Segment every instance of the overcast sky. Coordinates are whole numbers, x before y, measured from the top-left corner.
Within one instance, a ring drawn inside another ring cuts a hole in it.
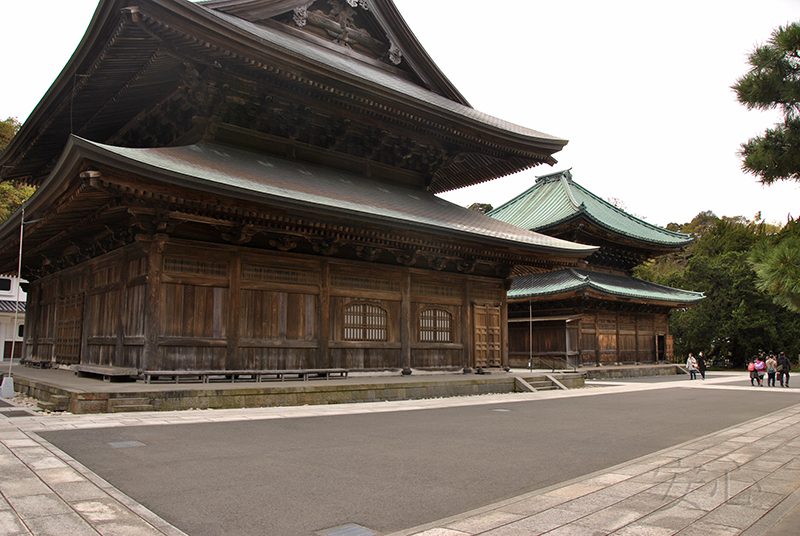
[[[505,0],[499,3],[474,0],[394,0],[404,17],[435,62],[476,109],[515,123],[570,140],[566,148],[554,156],[560,162],[442,196],[463,206],[478,201],[498,206],[530,187],[537,176],[571,168],[574,180],[601,197],[622,199],[628,211],[659,225],[688,221],[700,211],[711,210],[718,215],[752,217],[760,210],[767,221],[785,222],[787,215],[800,216],[800,185],[789,182],[763,188],[752,175],[742,173],[737,153],[740,144],[779,120],[776,113],[749,112],[737,102],[730,87],[747,69],[747,54],[758,44],[766,41],[775,27],[800,20],[800,0],[675,0],[657,3],[638,0]],[[0,89],[0,118],[16,117],[24,121],[62,69],[82,37],[98,1],[94,0],[0,0],[0,12],[6,46],[0,63],[4,77]]]

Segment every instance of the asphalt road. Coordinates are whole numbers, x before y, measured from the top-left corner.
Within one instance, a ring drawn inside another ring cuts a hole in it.
[[[353,522],[379,532],[395,531],[440,519],[621,463],[798,403],[798,398],[764,390],[740,391],[675,388],[641,392],[420,411],[191,425],[149,426],[52,432],[40,434],[144,506],[192,536],[221,535],[305,535]],[[138,441],[145,446],[114,449],[110,442]]]

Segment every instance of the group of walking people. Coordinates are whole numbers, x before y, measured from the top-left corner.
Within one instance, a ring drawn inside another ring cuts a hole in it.
[[[706,369],[706,363],[703,352],[701,351],[696,358],[690,351],[687,361],[686,367],[690,375],[690,379],[693,380],[697,378],[697,373],[699,372],[703,380],[705,379]]]
[[[762,354],[753,357],[748,363],[751,385],[763,386],[764,375],[767,379],[767,386],[774,387],[777,378],[781,387],[789,387],[791,363],[783,351],[776,357],[772,352],[768,355]],[[706,362],[702,351],[696,357],[690,352],[687,360],[686,367],[690,375],[691,380],[696,379],[698,371],[704,381],[706,374]]]
[[[781,387],[789,387],[791,364],[783,351],[776,357],[772,352],[767,356],[761,354],[753,357],[748,364],[748,369],[750,372],[750,377],[751,385],[763,386],[763,380],[765,373],[767,377],[767,386],[775,387],[775,381],[777,375]]]

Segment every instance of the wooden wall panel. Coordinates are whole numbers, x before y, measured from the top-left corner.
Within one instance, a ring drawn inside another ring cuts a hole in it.
[[[139,367],[143,345],[126,345],[120,358],[121,358],[116,364],[117,366],[128,367]]]
[[[158,358],[155,363],[152,363],[151,370],[225,370],[225,365],[226,347],[175,346],[161,346]]]
[[[242,290],[240,302],[241,306],[240,331],[240,338],[275,340],[278,336],[278,292],[250,290]]]
[[[318,333],[316,316],[318,297],[314,295],[255,290],[241,290],[241,312],[239,324],[239,336],[243,339],[272,340],[316,340]]]
[[[117,322],[119,311],[119,293],[116,291],[110,291],[87,296],[86,313],[86,317],[87,329],[89,337],[116,337],[117,333]]]
[[[291,340],[311,340],[316,338],[316,307],[317,297],[312,295],[296,294],[292,293],[286,295],[286,316],[287,320],[286,331],[286,339]]]
[[[163,283],[163,308],[162,313],[163,333],[164,337],[172,337],[225,338],[227,333],[228,303],[228,288],[202,286],[187,284]]]
[[[600,358],[600,362],[605,364],[617,362],[617,342],[615,333],[599,333],[597,336],[598,350]]]
[[[125,337],[143,337],[145,332],[146,291],[147,289],[146,285],[137,285],[126,289],[127,297],[127,306],[125,310],[123,319],[124,333]]]
[[[619,358],[617,362],[626,363],[633,363],[637,361],[637,356],[636,337],[635,333],[620,333],[618,341]]]
[[[238,363],[233,367],[227,368],[246,369],[279,370],[286,370],[308,368],[315,368],[311,366],[315,361],[317,350],[316,348],[268,348],[264,347],[254,348],[239,348],[238,359]]]
[[[395,348],[332,348],[330,351],[330,362],[327,366],[335,368],[344,367],[342,368],[373,370],[396,369],[402,367],[401,356],[401,350],[399,346]]]
[[[81,364],[99,365],[108,366],[120,366],[116,361],[116,344],[97,344],[89,343],[86,348],[86,350],[81,357]]]
[[[426,349],[412,348],[411,355],[411,366],[415,368],[458,368],[464,366],[463,353],[463,349],[454,349],[430,348]]]
[[[652,362],[657,361],[655,342],[655,335],[651,334],[639,335],[639,356],[638,361],[643,362]]]

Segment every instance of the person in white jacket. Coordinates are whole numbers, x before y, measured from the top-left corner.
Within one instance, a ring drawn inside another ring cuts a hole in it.
[[[697,361],[693,354],[689,352],[689,357],[688,357],[686,366],[688,371],[690,375],[691,380],[697,379],[696,378],[698,367]]]

